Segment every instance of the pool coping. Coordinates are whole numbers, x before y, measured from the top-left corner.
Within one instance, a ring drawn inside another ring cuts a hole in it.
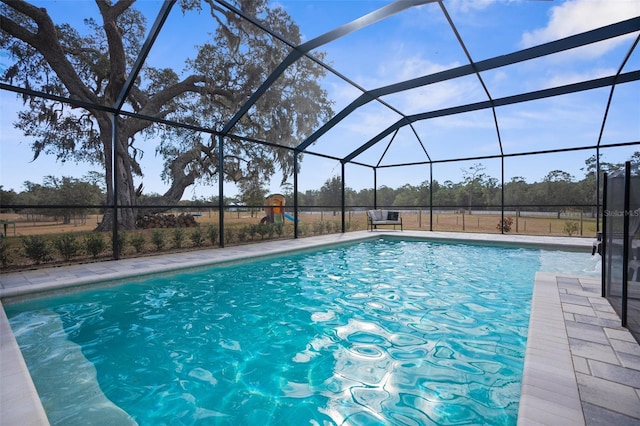
[[[53,292],[97,282],[102,283],[134,277],[140,278],[149,275],[205,267],[210,265],[284,253],[291,251],[311,250],[324,245],[332,245],[382,237],[416,238],[439,241],[533,247],[591,252],[592,239],[571,237],[542,237],[514,235],[385,230],[371,232],[363,231],[287,240],[271,241],[250,245],[161,255],[149,257],[94,263],[5,274],[0,274],[0,308],[2,299],[26,297],[39,292]],[[518,420],[518,425],[547,424],[550,414],[567,424],[584,425],[585,421],[576,372],[570,349],[557,275],[538,272],[535,280]],[[0,311],[0,360],[2,367],[0,374],[0,408],[0,424],[48,424],[47,418],[12,332],[3,307]],[[585,279],[592,287],[598,285],[599,280]],[[640,392],[635,392],[636,399]]]

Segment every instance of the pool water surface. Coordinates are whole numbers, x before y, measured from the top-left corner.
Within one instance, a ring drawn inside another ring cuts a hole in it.
[[[384,424],[477,424],[510,425],[516,424],[534,274],[547,254],[541,250],[382,239],[166,277],[6,305],[5,310],[52,424],[85,424],[89,415],[141,424],[297,425]]]

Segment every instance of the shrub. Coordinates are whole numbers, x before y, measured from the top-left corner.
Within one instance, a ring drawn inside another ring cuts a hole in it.
[[[140,233],[137,234],[132,236],[130,240],[130,243],[138,254],[144,252],[146,241],[144,237],[145,236]]]
[[[305,222],[304,223],[300,223],[298,227],[298,232],[300,236],[306,236],[310,234],[310,224]]]
[[[36,264],[40,264],[42,262],[47,262],[52,259],[51,250],[47,242],[43,237],[38,235],[23,237],[22,242],[25,256],[31,260]]]
[[[328,235],[329,234],[333,233],[334,223],[333,221],[326,221],[324,224],[325,231]]]
[[[234,240],[236,232],[235,233],[235,229],[231,228],[226,228],[225,231],[225,241],[226,243],[230,243]]]
[[[0,234],[0,262],[3,268],[7,267],[10,262],[9,251],[9,246],[3,234]]]
[[[496,229],[502,232],[510,232],[512,228],[513,222],[513,218],[509,217],[507,217],[500,221],[496,227]]]
[[[218,227],[214,225],[209,224],[206,233],[208,238],[212,245],[215,245],[218,238],[219,232]]]
[[[95,232],[85,236],[84,245],[86,253],[90,255],[95,259],[106,249],[107,245],[103,238],[102,234]]]
[[[184,240],[185,235],[184,234],[184,230],[181,228],[175,228],[172,235],[173,247],[177,249],[181,248]]]
[[[154,246],[155,246],[156,250],[156,251],[160,251],[164,248],[165,242],[164,235],[162,231],[158,229],[154,229],[151,236],[151,241]]]
[[[256,224],[253,224],[249,225],[248,233],[251,239],[254,240],[257,233],[258,225]]]
[[[257,227],[256,231],[259,236],[260,234],[261,239],[264,239],[265,237],[269,232],[270,224],[264,223],[260,223]]]
[[[190,234],[190,239],[195,247],[201,247],[203,244],[205,239],[204,234],[200,227],[199,226]]]
[[[267,235],[269,239],[273,238],[273,237],[275,230],[275,225],[273,224],[269,224],[267,227]]]
[[[245,242],[247,239],[248,231],[250,227],[251,226],[243,226],[238,230],[238,234],[237,234],[239,243],[240,242]]]
[[[118,243],[118,255],[121,256],[124,254],[128,241],[125,234],[121,232],[118,235],[117,239]]]
[[[316,234],[320,235],[324,233],[324,231],[325,225],[323,221],[319,221],[314,223],[313,224],[313,232]]]
[[[81,245],[79,244],[75,235],[70,233],[66,233],[56,238],[53,242],[55,248],[61,256],[65,261],[69,261],[73,257],[78,254],[81,249]]]
[[[568,234],[568,236],[571,236],[579,231],[579,223],[574,221],[565,221],[563,229],[564,233]]]
[[[284,232],[284,224],[282,223],[278,223],[274,225],[274,228],[276,235],[281,238]]]

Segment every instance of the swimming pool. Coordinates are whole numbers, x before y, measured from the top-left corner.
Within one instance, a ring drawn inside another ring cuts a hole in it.
[[[34,373],[32,357],[53,360],[58,352],[64,358],[78,346],[94,366],[99,386],[106,396],[142,424],[167,422],[233,424],[286,424],[317,423],[340,424],[346,420],[357,424],[404,423],[515,423],[533,274],[539,268],[543,251],[383,240],[213,270],[213,275],[185,274],[180,276],[7,306],[7,311],[50,417],[51,409],[46,399],[59,396],[61,387],[91,386],[91,367],[78,379],[61,385],[60,377],[74,378],[77,366],[66,373],[40,379]],[[68,420],[78,409],[76,399],[70,409],[53,408]],[[47,397],[46,387],[54,389],[53,396]],[[24,343],[30,335],[36,342]]]

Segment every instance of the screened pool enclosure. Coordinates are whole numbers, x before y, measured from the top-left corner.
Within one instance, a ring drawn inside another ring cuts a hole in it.
[[[112,258],[119,258],[119,233],[133,229],[141,216],[160,212],[214,219],[217,245],[229,242],[229,223],[244,214],[259,222],[267,193],[284,193],[292,238],[308,234],[310,226],[304,215],[335,219],[331,233],[355,229],[356,216],[371,208],[400,209],[411,229],[436,230],[453,217],[462,231],[480,230],[483,214],[499,217],[488,225],[493,232],[532,232],[534,219],[522,220],[521,211],[579,214],[581,236],[594,236],[600,229],[603,167],[640,157],[640,59],[637,46],[640,35],[640,5],[636,2],[471,2],[402,0],[397,2],[255,1],[182,1],[153,2],[3,2],[0,91],[3,105],[0,168],[2,190],[34,194],[41,180],[61,189],[69,176],[100,188],[99,196],[81,196],[77,190],[56,199],[47,196],[15,197],[3,191],[1,211],[46,216],[71,209],[96,212],[95,229],[110,232]],[[570,175],[585,172],[579,191],[568,189],[564,196],[550,183],[571,183]],[[415,188],[413,197],[385,197],[390,187]],[[538,198],[524,196],[531,181],[540,181]],[[583,214],[593,219],[595,229],[582,229]],[[458,198],[440,197],[447,190]]]
[[[640,175],[637,169],[633,170],[628,162],[624,170],[610,175],[605,175],[604,198],[604,221],[601,251],[604,260],[602,274],[602,296],[607,298],[620,317],[623,326],[628,328],[637,340],[640,338],[640,296],[638,289],[640,282],[640,246],[639,242],[640,234]]]

